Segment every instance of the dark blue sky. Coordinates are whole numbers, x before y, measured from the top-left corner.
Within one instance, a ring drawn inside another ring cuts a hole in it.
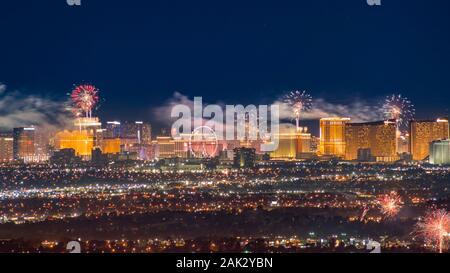
[[[321,97],[333,102],[346,103],[357,97],[373,101],[393,92],[401,92],[415,103],[420,117],[427,118],[448,113],[450,94],[450,0],[382,0],[382,7],[369,7],[364,0],[301,0],[287,1],[239,0],[150,0],[116,0],[110,1],[82,0],[82,7],[69,7],[64,0],[38,1],[14,0],[1,0],[0,6],[0,81],[12,88],[31,93],[39,93],[62,99],[75,83],[88,82],[100,87],[104,101],[99,114],[108,119],[124,117],[128,118],[151,119],[149,109],[162,103],[176,91],[192,96],[200,95],[210,102],[221,101],[247,104],[268,102],[288,89],[307,89],[316,97]]]

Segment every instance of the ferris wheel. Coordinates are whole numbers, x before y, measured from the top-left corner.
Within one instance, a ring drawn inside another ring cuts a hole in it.
[[[200,126],[195,129],[190,136],[189,143],[189,149],[193,157],[200,158],[211,158],[216,156],[218,149],[218,139],[217,135],[213,129],[207,126]]]

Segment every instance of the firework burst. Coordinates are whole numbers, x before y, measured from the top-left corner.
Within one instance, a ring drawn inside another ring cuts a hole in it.
[[[390,194],[385,195],[378,199],[378,202],[380,206],[381,211],[386,218],[391,218],[396,216],[400,210],[402,205],[402,200],[400,196],[395,192],[391,192]]]
[[[450,214],[445,210],[440,210],[435,210],[428,212],[422,220],[418,222],[417,227],[417,232],[424,238],[426,243],[433,245],[442,254],[445,242],[448,237],[450,230]]]
[[[75,109],[75,113],[85,112],[86,117],[92,117],[92,111],[95,107],[99,100],[99,95],[98,97],[99,90],[95,86],[91,85],[80,85],[75,87],[71,94],[71,98]]]
[[[288,106],[292,108],[294,117],[296,121],[296,124],[298,130],[300,128],[299,124],[301,113],[310,111],[312,108],[312,96],[310,95],[305,91],[300,91],[296,90],[298,91],[293,91],[288,94],[284,96],[283,100]]]
[[[392,95],[387,97],[386,97],[385,101],[382,107],[383,112],[386,119],[394,119],[397,121],[397,125],[398,129],[405,128],[407,127],[410,121],[414,118],[415,114],[415,110],[413,105],[407,98],[400,95]]]

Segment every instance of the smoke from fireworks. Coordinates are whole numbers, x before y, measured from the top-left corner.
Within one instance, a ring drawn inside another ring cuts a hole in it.
[[[296,120],[296,128],[299,129],[299,123],[302,111],[303,112],[307,112],[311,110],[312,108],[312,96],[310,95],[305,91],[301,91],[295,90],[297,91],[293,91],[288,94],[284,96],[283,100],[288,106],[292,108],[295,120]]]
[[[410,120],[414,119],[415,114],[415,110],[413,104],[405,97],[399,94],[400,95],[393,95],[386,97],[385,101],[382,107],[382,109],[386,119],[393,119],[397,120],[397,125],[398,129],[405,128],[408,126]]]
[[[73,103],[77,114],[79,114],[80,111],[85,113],[86,117],[92,117],[92,111],[95,107],[99,100],[98,94],[99,90],[95,86],[91,85],[80,85],[75,87],[76,88],[72,91],[71,98]]]
[[[395,192],[391,192],[390,194],[385,195],[379,199],[378,198],[378,202],[380,206],[381,211],[385,217],[390,218],[391,218],[397,215],[401,208],[402,202],[402,200],[400,196]]]
[[[424,238],[426,243],[428,243],[432,245],[439,250],[439,254],[443,252],[445,241],[448,237],[450,230],[450,214],[445,210],[435,210],[427,213],[424,219],[417,224],[417,232]]]

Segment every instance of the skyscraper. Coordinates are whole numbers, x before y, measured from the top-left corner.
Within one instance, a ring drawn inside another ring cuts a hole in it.
[[[9,162],[13,160],[13,137],[12,133],[0,133],[0,162]]]
[[[121,138],[133,140],[135,143],[140,144],[150,144],[151,142],[151,125],[148,123],[141,121],[130,122],[126,121],[126,122],[121,123],[121,134],[120,136]]]
[[[151,125],[148,123],[147,123],[140,121],[136,121],[135,123],[136,127],[138,143],[141,144],[150,144],[151,142]]]
[[[345,127],[345,142],[346,140],[345,157],[346,160],[355,160],[357,159],[365,161],[369,159],[376,161],[387,162],[395,161],[399,159],[396,149],[396,124],[394,119],[389,121],[383,121],[364,123],[348,123]]]
[[[397,143],[398,143],[397,148],[397,152],[400,154],[410,154],[410,137],[409,133],[403,132],[398,136]]]
[[[45,161],[49,159],[50,155],[50,139],[54,134],[56,132],[48,128],[38,127],[36,127],[35,134],[35,155],[36,157],[34,161],[39,162]]]
[[[145,122],[139,121],[131,122],[127,121],[122,123],[121,124],[121,131],[120,135],[122,151],[127,152],[136,152],[143,155],[145,148],[146,150],[151,143],[151,125]]]
[[[308,153],[311,153],[311,135],[312,134],[308,133],[308,129],[307,127],[301,128],[300,126],[300,130],[297,133],[298,137],[297,138],[297,158],[300,152],[300,154]]]
[[[35,127],[29,127],[27,128],[13,128],[13,156],[14,160],[24,160],[26,161],[34,157],[35,153]]]
[[[295,128],[293,128],[293,132],[292,133],[286,132],[280,132],[278,136],[278,140],[279,142],[278,147],[275,151],[270,154],[272,159],[294,159],[296,158],[297,150],[297,136],[295,132]]]
[[[252,148],[235,148],[234,150],[234,154],[233,167],[238,168],[253,168],[255,165],[256,154],[256,150]]]
[[[106,123],[106,129],[104,137],[110,139],[120,138],[121,136],[121,123],[118,121],[110,121]]]
[[[282,125],[280,128],[280,132],[278,135],[278,142],[279,144],[277,150],[276,150],[270,154],[271,158],[276,159],[286,159],[290,160],[300,158],[302,154],[311,153],[311,135],[307,132],[307,128],[300,127],[299,130],[293,126]]]
[[[344,157],[345,153],[345,146],[346,142],[345,137],[345,125],[350,122],[350,118],[333,117],[331,118],[324,118],[320,120],[320,146],[319,150],[321,155],[333,156]]]
[[[102,123],[100,122],[99,118],[95,117],[91,117],[87,118],[77,118],[75,121],[75,127],[79,129],[80,133],[82,131],[86,131],[88,135],[92,135],[93,137],[93,146],[96,147],[101,147],[103,138],[104,130],[100,127],[102,127]]]
[[[103,154],[119,154],[121,151],[121,143],[120,138],[105,138],[104,140],[103,138],[101,149]]]
[[[126,121],[121,123],[121,130],[120,137],[124,139],[133,139],[136,143],[137,141],[137,128],[135,122]]]
[[[174,140],[175,146],[175,156],[181,158],[187,158],[190,156],[189,145],[189,139],[183,138],[178,139]]]
[[[122,146],[121,137],[121,122],[117,121],[110,121],[106,123],[106,130],[105,128],[101,149],[104,154],[117,154],[121,152],[121,144]]]
[[[75,128],[81,130],[87,130],[91,132],[93,134],[96,132],[94,131],[101,129],[102,125],[102,124],[99,119],[100,118],[94,117],[90,118],[77,118],[74,123]]]
[[[159,136],[156,140],[158,147],[158,153],[157,158],[162,159],[172,158],[175,157],[175,142],[171,137]]]
[[[73,131],[66,131],[58,132],[55,138],[55,142],[57,150],[67,149],[71,149],[75,150],[76,155],[81,157],[85,159],[85,160],[90,159],[91,154],[94,147],[95,147],[94,142],[94,135],[90,131],[84,130],[79,131],[78,129]]]
[[[432,164],[441,165],[450,165],[450,140],[446,139],[448,140],[440,140],[431,142],[430,146],[429,147],[430,158],[429,162]]]
[[[55,148],[59,150],[66,149],[71,149],[75,150],[77,156],[81,157],[85,160],[90,160],[91,158],[92,150],[96,147],[102,147],[103,144],[104,130],[100,128],[102,127],[102,123],[100,122],[99,118],[94,117],[90,118],[79,118],[75,119],[74,126],[73,130],[67,130],[58,132],[55,137]]]
[[[411,136],[410,145],[410,149],[414,160],[425,160],[429,155],[429,147],[430,143],[437,140],[448,139],[449,137],[449,123],[448,119],[439,119],[435,121],[430,120],[416,121],[412,121],[410,125],[410,138]]]

